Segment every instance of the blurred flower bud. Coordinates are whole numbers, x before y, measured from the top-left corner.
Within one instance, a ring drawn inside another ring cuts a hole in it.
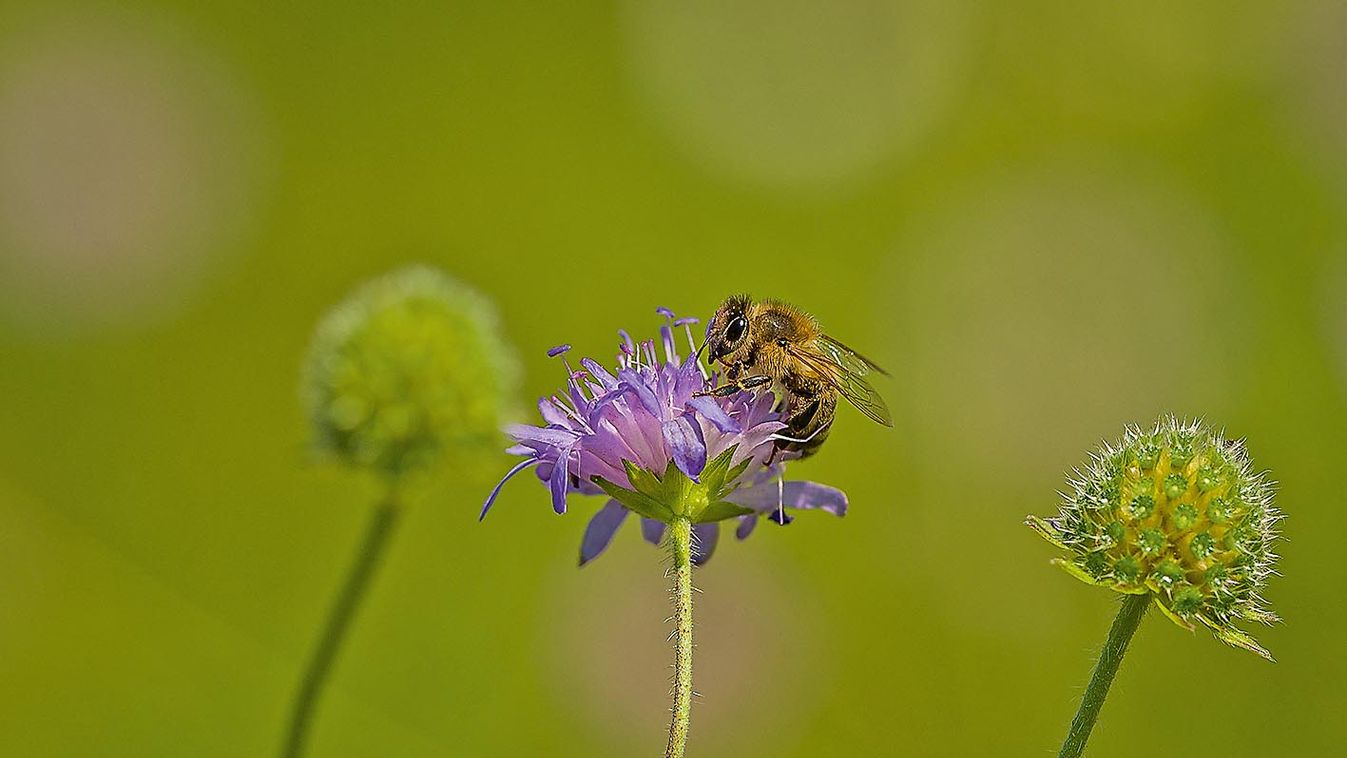
[[[350,464],[394,476],[413,470],[429,470],[457,452],[496,444],[506,411],[514,399],[518,370],[516,360],[500,332],[495,309],[487,299],[435,269],[414,265],[366,283],[322,319],[315,333],[306,362],[303,389],[316,449]]]
[[[1148,432],[1129,426],[1120,445],[1105,444],[1085,470],[1077,472],[1058,514],[1048,519],[1032,516],[1026,522],[1045,538],[1071,554],[1053,562],[1081,580],[1128,594],[1150,593],[1167,616],[1189,630],[1199,621],[1225,642],[1271,657],[1253,638],[1233,625],[1238,619],[1269,624],[1279,619],[1267,609],[1261,593],[1277,559],[1271,550],[1280,514],[1272,503],[1273,485],[1261,474],[1253,473],[1242,443],[1228,440],[1197,423],[1185,424],[1171,417],[1162,420]]]

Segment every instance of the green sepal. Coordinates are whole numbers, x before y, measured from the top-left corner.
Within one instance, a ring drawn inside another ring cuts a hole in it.
[[[1070,560],[1058,558],[1054,558],[1050,562],[1057,566],[1070,575],[1085,583],[1095,586],[1105,585],[1108,584],[1094,577]]]
[[[1047,520],[1035,515],[1031,515],[1026,518],[1024,523],[1031,528],[1044,539],[1056,546],[1065,550],[1069,550],[1068,546],[1062,541],[1058,533]]]
[[[667,523],[671,523],[674,517],[674,512],[660,501],[641,492],[626,489],[610,482],[599,476],[593,476],[592,481],[599,486],[612,498],[630,510],[644,517]]]
[[[755,513],[752,509],[722,500],[712,503],[702,510],[698,516],[694,519],[694,523],[704,523],[720,521],[735,517]]]
[[[658,498],[660,494],[661,481],[649,472],[639,467],[629,460],[623,459],[622,463],[630,484],[634,490],[652,498]]]
[[[731,469],[726,477],[726,481],[737,481],[754,462],[753,457],[748,457]],[[733,451],[733,446],[729,451]]]
[[[693,503],[696,485],[682,471],[678,469],[674,462],[670,460],[660,482],[660,487],[658,499],[669,506],[675,515],[684,516],[694,516],[698,510]]]
[[[755,460],[749,456],[732,468],[730,466],[739,445],[735,445],[724,451],[708,464],[700,478],[710,497],[717,500],[737,488],[735,484],[727,487],[727,483],[736,482]]]
[[[1190,632],[1195,631],[1195,626],[1190,622],[1180,616],[1166,604],[1165,600],[1162,596],[1157,596],[1155,605],[1157,605],[1166,617],[1182,628]]]
[[[724,451],[708,463],[700,476],[701,482],[710,493],[719,493],[727,481],[733,481],[734,477],[729,476],[730,471],[729,465],[737,445]]]
[[[1249,634],[1231,626],[1221,625],[1203,616],[1198,616],[1199,620],[1209,627],[1217,638],[1230,645],[1244,649],[1254,653],[1271,662],[1276,662],[1268,650],[1264,648]]]
[[[696,523],[722,520],[753,511],[724,501],[724,497],[735,488],[726,484],[738,478],[752,461],[748,459],[733,468],[729,467],[734,453],[733,446],[708,463],[698,481],[692,481],[671,460],[662,475],[658,476],[625,459],[623,466],[632,489],[628,490],[596,478],[596,482],[612,497],[642,515],[668,523],[676,516],[687,517]]]

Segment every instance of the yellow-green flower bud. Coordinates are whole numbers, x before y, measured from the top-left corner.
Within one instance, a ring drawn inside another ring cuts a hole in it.
[[[507,407],[513,400],[518,373],[516,360],[501,335],[495,310],[487,299],[435,269],[414,265],[366,283],[324,317],[317,328],[307,359],[303,389],[316,449],[352,465],[395,476],[413,470],[427,470],[458,451],[495,442]]]
[[[1277,557],[1271,552],[1280,515],[1272,502],[1273,486],[1262,473],[1254,473],[1241,442],[1228,440],[1197,422],[1189,424],[1167,417],[1148,432],[1130,426],[1119,444],[1105,444],[1071,482],[1058,514],[1049,518],[1030,516],[1027,523],[1045,538],[1070,554],[1053,562],[1085,582],[1130,594],[1150,593],[1167,616],[1189,630],[1196,621],[1210,628],[1222,641],[1271,657],[1251,636],[1233,626],[1237,619],[1268,624],[1279,620],[1267,608],[1261,594]]]

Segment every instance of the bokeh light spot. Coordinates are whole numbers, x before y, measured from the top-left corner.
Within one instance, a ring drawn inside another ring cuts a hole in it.
[[[199,45],[156,21],[140,17],[63,13],[12,25],[0,39],[0,203],[0,314],[42,332],[135,319],[182,297],[185,288],[246,221],[259,170],[259,137],[256,118],[230,76]]]
[[[966,41],[966,16],[962,4],[925,0],[890,3],[871,0],[838,5],[754,0],[732,2],[632,0],[626,4],[625,23],[633,89],[647,102],[665,129],[715,173],[758,184],[790,189],[826,187],[854,177],[916,142],[936,123],[962,72]]]
[[[1055,163],[981,187],[919,222],[905,241],[892,302],[906,363],[899,376],[903,423],[933,483],[923,501],[931,513],[932,545],[954,544],[979,533],[980,564],[1010,567],[1001,580],[1007,587],[1041,569],[1010,535],[1021,530],[1018,503],[1033,504],[1063,485],[1060,472],[1083,463],[1079,455],[1109,430],[1163,413],[1204,414],[1219,410],[1239,371],[1237,293],[1232,291],[1214,219],[1175,188],[1108,163],[1088,160]],[[1000,608],[968,610],[971,625],[993,624],[1008,633],[1039,634],[1050,620],[1022,607],[1012,592],[983,598]]]
[[[1343,30],[1347,28],[1347,4],[1333,0],[1305,0],[1296,4],[1282,35],[1281,77],[1276,83],[1276,91],[1287,100],[1285,108],[1277,109],[1279,114],[1287,116],[1291,128],[1304,137],[1320,156],[1329,158],[1342,187],[1347,188],[1347,57],[1344,53]]]

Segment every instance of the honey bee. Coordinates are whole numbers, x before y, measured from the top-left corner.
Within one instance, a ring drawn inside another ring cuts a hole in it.
[[[726,383],[706,393],[721,396],[770,385],[779,399],[777,410],[786,425],[776,443],[776,451],[797,451],[803,458],[815,453],[827,437],[835,415],[839,394],[872,420],[886,426],[894,425],[884,401],[864,377],[872,371],[887,375],[878,365],[823,332],[813,316],[787,303],[774,300],[753,301],[746,294],[727,297],[710,322],[704,347],[711,362],[723,364]]]

